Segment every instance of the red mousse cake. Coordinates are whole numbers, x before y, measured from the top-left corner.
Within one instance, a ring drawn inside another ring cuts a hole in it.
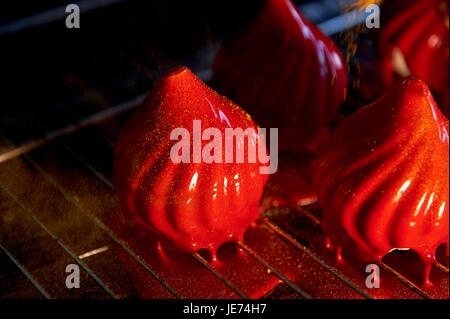
[[[343,120],[321,149],[315,174],[315,183],[319,202],[324,212],[323,227],[334,243],[366,260],[379,260],[393,249],[411,249],[418,253],[428,267],[434,262],[435,251],[440,244],[446,243],[448,248],[449,233],[449,123],[437,106],[428,87],[423,81],[411,77],[404,80],[376,102],[361,109],[351,116]]]
[[[259,217],[259,201],[268,175],[260,175],[260,164],[247,161],[243,163],[205,163],[203,157],[198,164],[194,158],[202,154],[222,153],[221,158],[225,157],[225,142],[216,149],[207,147],[213,136],[205,137],[205,131],[196,140],[194,122],[201,123],[202,131],[211,128],[225,136],[225,128],[255,129],[256,134],[252,138],[265,154],[265,146],[259,138],[257,126],[250,116],[237,105],[208,87],[185,67],[178,67],[164,76],[150,92],[144,102],[122,129],[114,151],[114,166],[113,181],[116,193],[132,217],[136,217],[141,224],[160,235],[181,250],[188,252],[204,248],[208,249],[214,254],[219,245],[227,241],[241,240],[247,227]],[[180,143],[180,136],[173,136],[173,129],[182,128],[190,133],[187,157],[189,162],[174,162],[170,152],[175,144]],[[235,152],[237,145],[245,141],[240,140],[233,143]],[[244,152],[247,159],[248,147]]]
[[[213,66],[213,83],[223,93],[244,107],[262,127],[279,127],[279,149],[301,152],[316,152],[320,144],[329,135],[329,125],[337,118],[338,110],[346,95],[347,81],[345,65],[337,46],[314,25],[305,19],[290,0],[266,0],[257,18],[248,29],[231,42],[224,44],[217,56]]]

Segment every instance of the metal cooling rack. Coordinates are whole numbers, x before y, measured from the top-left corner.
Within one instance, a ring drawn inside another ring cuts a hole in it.
[[[41,134],[23,138],[11,137],[7,129],[3,131],[0,140],[0,298],[135,298],[142,295],[142,287],[138,289],[123,261],[126,258],[137,272],[148,292],[144,297],[165,298],[248,298],[251,284],[240,282],[243,274],[236,274],[232,267],[220,267],[201,252],[192,253],[191,260],[199,266],[198,277],[193,279],[191,290],[181,284],[183,273],[169,273],[160,268],[131,242],[125,239],[110,227],[108,219],[117,202],[112,191],[111,175],[112,148],[122,124],[136,106],[140,104],[145,95],[139,95],[124,102],[100,108],[61,127],[50,129],[43,123],[33,123]],[[275,198],[283,204],[268,209],[259,217],[255,230],[274,243],[275,254],[251,241],[237,242],[236,246],[248,257],[246,261],[260,276],[262,282],[276,278],[277,285],[266,294],[265,298],[449,298],[448,256],[440,249],[438,261],[431,273],[432,285],[422,285],[417,275],[418,258],[408,253],[395,253],[377,264],[381,267],[382,288],[370,289],[365,286],[365,264],[354,259],[337,260],[335,254],[324,246],[325,238],[320,229],[320,210],[315,202],[301,207],[292,197],[290,191],[270,181],[264,192],[263,202]],[[338,12],[326,11],[327,20],[314,19],[331,35],[344,30],[343,21],[349,21]],[[67,264],[78,264],[81,270],[82,289],[67,289],[65,285],[66,274],[64,270]],[[289,159],[281,158],[280,166],[295,181],[298,176]],[[217,44],[198,53],[204,64],[212,61]],[[304,4],[304,12],[322,7],[326,1],[318,1]],[[193,69],[206,82],[210,76],[210,70],[206,68]],[[289,263],[297,265],[295,273],[286,273],[284,265]],[[20,124],[20,117],[7,120],[9,125]],[[68,108],[66,112],[72,116],[78,111]],[[154,81],[161,73],[153,72]],[[214,286],[213,290],[204,288],[205,285]],[[353,104],[363,103],[354,98]],[[329,29],[334,24],[337,29]],[[119,260],[118,255],[126,256]]]

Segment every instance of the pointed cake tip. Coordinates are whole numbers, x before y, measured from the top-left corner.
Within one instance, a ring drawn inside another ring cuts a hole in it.
[[[406,90],[411,93],[415,93],[423,95],[427,95],[432,96],[429,88],[427,84],[422,80],[421,79],[414,76],[410,76],[401,81],[400,87],[405,90]]]
[[[171,107],[176,106],[175,101],[185,101],[190,99],[206,89],[206,85],[186,66],[181,65],[172,68],[163,76],[161,78],[153,90],[156,94],[160,94],[172,102]],[[185,107],[185,105],[180,105],[181,107]]]
[[[193,74],[190,69],[185,66],[181,65],[180,66],[172,67],[174,68],[170,69],[166,75],[166,77],[171,77],[184,76]]]
[[[412,125],[421,125],[419,123],[424,123],[437,121],[442,122],[445,117],[441,112],[436,102],[428,85],[422,80],[413,76],[411,76],[400,81],[385,95],[370,105],[370,108],[376,113],[392,113],[394,117],[390,117],[393,119],[398,120],[402,119]],[[385,105],[384,109],[377,105]]]
[[[166,84],[175,84],[186,81],[192,80],[193,78],[197,78],[193,72],[188,68],[185,66],[182,65],[171,68],[160,80],[160,82]]]

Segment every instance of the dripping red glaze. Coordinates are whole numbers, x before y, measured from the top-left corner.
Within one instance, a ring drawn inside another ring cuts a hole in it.
[[[379,50],[381,57],[382,80],[385,87],[390,88],[399,78],[411,75],[421,78],[428,84],[435,94],[437,104],[448,119],[449,113],[449,0],[420,0],[414,1],[402,0],[387,1],[383,7],[383,15],[386,19],[379,35]]]
[[[323,145],[319,154],[314,180],[319,202],[323,210],[323,228],[336,246],[342,246],[364,260],[379,260],[393,249],[412,249],[418,254],[427,266],[425,278],[427,282],[430,265],[435,262],[435,250],[442,243],[449,243],[449,123],[437,107],[429,89],[423,81],[410,77],[397,85],[384,96],[372,104],[364,107],[351,116],[343,120]]]
[[[171,147],[179,141],[170,139],[171,131],[176,128],[186,128],[193,135],[193,120],[200,120],[202,129],[217,128],[225,137],[224,128],[253,128],[256,132],[254,137],[257,144],[266,149],[264,143],[260,143],[257,126],[250,116],[237,105],[208,87],[185,67],[178,67],[163,77],[150,92],[141,106],[122,129],[114,151],[114,166],[113,181],[116,193],[129,212],[144,226],[160,235],[164,239],[169,241],[182,251],[195,251],[202,248],[209,249],[213,255],[222,243],[235,240],[241,240],[247,227],[259,217],[259,201],[268,175],[260,175],[260,163],[197,163],[193,163],[193,149],[190,154],[191,162],[175,164],[170,157]],[[202,150],[211,140],[203,140],[200,145]],[[246,146],[244,159],[248,158],[248,150]],[[235,142],[233,151],[235,152],[239,143]]]
[[[235,100],[247,110],[262,127],[279,127],[279,149],[301,152],[316,152],[321,142],[328,136],[330,123],[336,119],[339,107],[345,98],[347,85],[347,79],[345,66],[340,53],[334,43],[315,26],[304,18],[290,0],[267,0],[253,24],[236,39],[223,45],[216,58],[213,67],[213,83],[225,95]]]

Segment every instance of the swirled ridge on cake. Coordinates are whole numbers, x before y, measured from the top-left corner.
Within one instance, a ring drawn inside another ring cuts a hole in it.
[[[384,84],[389,87],[395,83],[396,77],[413,75],[422,79],[439,95],[437,101],[439,106],[445,115],[449,117],[449,23],[449,0],[418,0],[414,1],[404,0],[396,0],[394,1],[387,1],[383,7],[383,16],[387,17],[380,31],[378,47],[382,57],[382,71]]]
[[[279,150],[287,150],[316,152],[319,145],[328,136],[330,123],[337,117],[338,109],[346,96],[347,80],[345,66],[339,51],[335,44],[315,26],[304,18],[290,0],[266,0],[258,16],[249,28],[232,41],[223,45],[216,58],[213,67],[213,84],[225,95],[235,100],[247,110],[262,127],[279,127]]]
[[[398,84],[384,96],[372,104],[362,108],[354,114],[342,121],[320,150],[314,180],[319,202],[324,212],[323,227],[333,241],[366,260],[378,260],[393,249],[412,249],[419,254],[428,266],[433,262],[436,248],[443,243],[449,243],[449,123],[436,105],[429,89],[423,81],[410,77]]]
[[[163,77],[150,92],[144,102],[122,129],[114,151],[114,168],[113,181],[116,193],[129,211],[141,224],[157,233],[183,251],[194,251],[205,247],[214,254],[219,245],[228,241],[241,240],[246,229],[259,215],[259,202],[267,176],[259,173],[260,163],[240,163],[193,163],[192,155],[190,163],[175,163],[171,160],[170,153],[171,147],[178,141],[170,139],[171,131],[176,128],[186,128],[193,135],[193,120],[200,120],[202,128],[217,128],[224,134],[225,128],[252,128],[256,130],[255,142],[260,143],[257,126],[250,116],[237,105],[208,87],[185,67],[178,67]],[[202,149],[210,141],[202,141]],[[236,152],[237,141],[233,147]],[[244,151],[246,159],[248,149]]]

